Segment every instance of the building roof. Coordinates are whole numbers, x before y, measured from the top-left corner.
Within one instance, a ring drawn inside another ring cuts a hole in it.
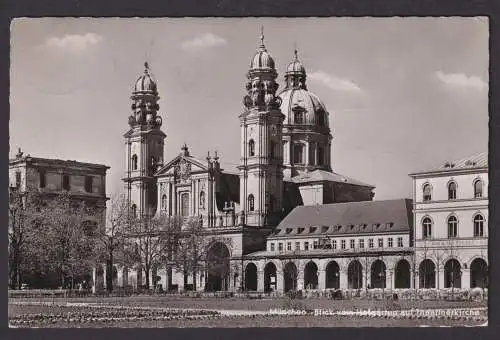
[[[308,172],[303,172],[303,173],[293,177],[285,180],[298,184],[314,182],[321,182],[326,181],[340,183],[348,184],[373,188],[375,188],[375,186],[364,183],[355,179],[350,178],[334,172],[319,169]]]
[[[15,158],[9,159],[9,165],[13,165],[24,162],[31,163],[40,163],[49,164],[54,166],[67,167],[83,167],[104,170],[110,169],[110,167],[106,165],[93,163],[81,162],[73,160],[68,160],[54,159],[35,157],[30,156],[29,154],[24,157],[22,153],[18,153]]]
[[[395,200],[354,202],[329,204],[312,206],[298,206],[287,215],[276,228],[271,237],[279,237],[300,236],[307,237],[313,235],[335,235],[344,234],[375,233],[410,232],[412,225],[412,200],[408,199],[397,199]]]
[[[428,173],[439,172],[455,171],[472,169],[487,168],[488,166],[488,152],[483,152],[474,155],[453,161],[447,161],[440,165],[433,168],[413,173],[410,174],[410,176]]]

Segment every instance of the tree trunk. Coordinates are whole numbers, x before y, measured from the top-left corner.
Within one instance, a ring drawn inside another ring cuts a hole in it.
[[[109,266],[107,272],[108,274],[106,280],[107,278],[107,290],[108,292],[112,292],[113,290],[113,274],[114,276],[113,263],[114,259],[113,258],[113,254],[112,250],[110,250],[109,257]]]
[[[149,276],[150,270],[149,266],[147,266],[145,267],[146,283],[145,282],[146,289],[149,289],[150,287],[150,281]]]

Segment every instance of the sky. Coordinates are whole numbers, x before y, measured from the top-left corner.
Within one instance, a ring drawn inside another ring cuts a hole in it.
[[[308,89],[320,97],[329,112],[332,132],[332,168],[336,172],[376,186],[374,200],[411,197],[411,180],[408,174],[488,150],[488,22],[486,17],[456,18],[156,18],[32,18],[14,19],[11,28],[10,157],[20,148],[32,156],[108,164],[107,193],[111,197],[123,190],[125,154],[123,134],[128,131],[128,117],[131,113],[131,92],[136,79],[142,74],[146,59],[158,84],[163,130],[167,135],[165,143],[165,162],[175,157],[186,142],[192,155],[204,158],[208,151],[218,151],[222,162],[237,165],[240,157],[240,132],[238,115],[243,111],[242,99],[245,94],[246,73],[259,42],[260,30],[264,25],[265,44],[276,63],[280,88],[283,88],[283,74],[296,46],[299,58],[306,68]]]

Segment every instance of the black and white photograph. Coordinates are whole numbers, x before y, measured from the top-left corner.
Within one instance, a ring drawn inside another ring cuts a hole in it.
[[[488,325],[489,258],[488,253],[489,17],[455,17],[249,17],[117,18],[63,17],[13,18],[10,27],[10,81],[8,247],[8,320],[10,328],[100,328],[419,327],[479,327]]]

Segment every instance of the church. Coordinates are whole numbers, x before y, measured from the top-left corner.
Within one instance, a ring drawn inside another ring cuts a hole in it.
[[[320,99],[308,89],[306,70],[295,52],[284,73],[284,89],[278,90],[278,73],[273,58],[266,48],[263,33],[256,51],[250,61],[244,92],[242,112],[237,116],[241,133],[239,166],[226,165],[216,153],[199,156],[192,155],[188,146],[183,144],[177,157],[166,162],[163,158],[166,135],[161,129],[162,121],[159,112],[157,83],[147,63],[144,72],[135,83],[132,95],[132,113],[128,119],[128,130],[124,135],[126,155],[124,182],[126,195],[135,216],[163,214],[199,221],[215,241],[210,244],[207,257],[214,251],[226,258],[227,268],[218,276],[205,271],[185,280],[183,274],[164,268],[156,268],[151,276],[159,279],[149,280],[167,289],[186,290],[185,282],[202,290],[216,291],[225,290],[282,291],[307,289],[380,287],[412,287],[411,261],[412,205],[411,200],[372,201],[375,187],[335,172],[331,164],[332,133],[329,124],[329,112]],[[141,286],[144,281],[141,271],[124,269],[118,272],[118,286]]]

